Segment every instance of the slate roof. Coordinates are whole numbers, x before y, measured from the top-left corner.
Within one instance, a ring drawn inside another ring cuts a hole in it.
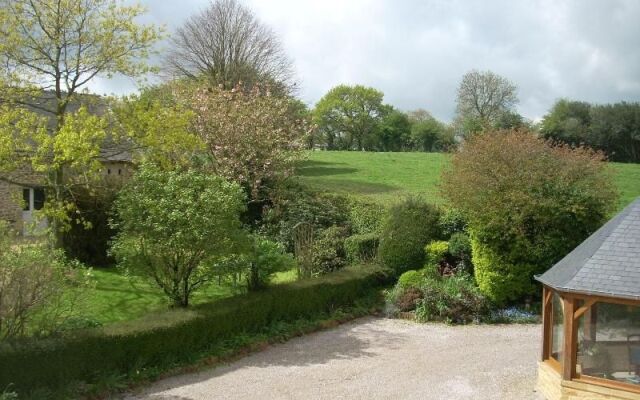
[[[587,294],[630,299],[640,301],[640,196],[619,214],[609,221],[545,273],[535,278],[539,281],[557,290]]]

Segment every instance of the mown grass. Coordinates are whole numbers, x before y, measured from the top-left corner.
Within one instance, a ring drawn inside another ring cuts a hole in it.
[[[312,187],[366,198],[385,203],[391,203],[409,194],[418,195],[433,203],[443,203],[438,191],[438,184],[442,170],[448,165],[450,156],[442,153],[389,153],[326,151],[315,151],[308,154],[308,159],[299,165],[297,174],[303,182]],[[615,176],[615,182],[620,193],[619,210],[640,195],[640,164],[631,164],[611,163]]]
[[[109,324],[114,322],[130,320],[145,316],[150,313],[168,308],[170,304],[163,292],[149,280],[141,277],[124,275],[121,270],[114,268],[108,269],[92,269],[93,284],[86,296],[87,300],[83,306],[82,314],[84,318],[103,324]],[[243,292],[245,289],[244,285],[234,285],[229,282],[223,282],[219,284],[215,282],[195,294],[191,304],[195,305],[209,302]],[[273,283],[283,283],[290,282],[296,279],[295,270],[274,274]]]

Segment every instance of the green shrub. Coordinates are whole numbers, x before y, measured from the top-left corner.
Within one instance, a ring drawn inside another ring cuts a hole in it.
[[[451,255],[456,258],[460,260],[466,261],[471,259],[471,242],[468,234],[461,232],[457,232],[450,236],[448,250]]]
[[[537,266],[528,264],[515,264],[507,262],[494,251],[487,246],[483,245],[476,239],[472,239],[471,243],[472,249],[472,258],[474,266],[474,275],[479,288],[484,295],[495,303],[500,305],[510,301],[518,300],[524,295],[530,295],[538,292],[533,277]]]
[[[443,237],[448,238],[454,234],[461,232],[465,232],[467,228],[467,222],[463,215],[459,210],[452,208],[446,208],[442,213],[439,222],[440,229],[442,233]]]
[[[618,196],[610,165],[603,161],[603,155],[585,147],[576,147],[548,142],[535,133],[522,130],[501,130],[471,137],[452,158],[450,167],[444,171],[441,181],[442,194],[452,206],[462,211],[468,222],[473,237],[481,246],[474,250],[473,261],[477,269],[476,276],[483,292],[496,301],[521,300],[530,294],[533,275],[542,273],[557,262],[599,228],[614,210]]]
[[[291,270],[296,267],[296,262],[292,255],[284,252],[284,248],[280,243],[274,242],[260,236],[253,237],[253,250],[248,260],[249,268],[247,275],[247,286],[250,291],[262,289],[266,286],[270,278],[273,273]]]
[[[445,241],[433,241],[425,246],[425,266],[431,267],[435,265],[439,265],[445,258],[449,252],[449,243]]]
[[[45,240],[22,243],[16,241],[15,232],[9,229],[8,224],[0,220],[0,342],[28,336],[45,336],[59,331],[65,324],[67,320],[76,316],[76,308],[83,298],[88,281],[89,271],[77,263],[72,263],[66,260],[62,251],[52,250]]]
[[[351,263],[366,263],[376,258],[380,241],[379,234],[375,233],[366,233],[364,234],[352,235],[346,239],[344,244],[347,260]]]
[[[320,232],[314,240],[313,246],[312,265],[312,271],[313,275],[320,275],[339,270],[347,265],[347,260],[345,248],[345,240],[348,233],[344,227],[332,226]]]
[[[297,224],[305,222],[312,225],[316,234],[323,230],[332,226],[339,226],[350,230],[349,213],[349,203],[346,197],[334,194],[314,191],[303,186],[289,183],[283,186],[273,196],[272,205],[265,208],[260,231],[270,238],[283,244],[287,252],[294,253],[293,229]]]
[[[213,352],[226,341],[242,333],[256,332],[277,321],[291,321],[316,315],[350,305],[368,295],[388,280],[381,269],[367,268],[349,268],[323,277],[274,286],[263,291],[253,292],[186,309],[177,309],[149,315],[142,319],[124,322],[82,332],[74,332],[62,337],[4,345],[0,345],[0,387],[9,387],[21,394],[44,387],[52,390],[65,387],[74,382],[94,383],[102,376],[117,376],[133,377],[147,370],[162,368],[193,362],[205,352]]]
[[[408,288],[412,287],[415,288],[419,288],[422,284],[425,279],[424,274],[420,271],[414,270],[410,270],[405,272],[400,276],[396,285],[402,288]]]
[[[421,287],[422,299],[417,302],[416,311],[416,318],[420,321],[444,321],[448,323],[459,323],[480,322],[489,311],[488,302],[475,285],[471,277],[464,274],[459,274],[447,278],[435,280],[427,279]]]
[[[409,198],[404,201],[390,208],[389,214],[383,226],[380,243],[379,252],[380,259],[384,265],[393,270],[398,274],[413,268],[420,267],[424,264],[424,246],[430,241],[439,237],[438,221],[439,217],[439,212],[437,208],[421,200],[413,198]]]
[[[349,218],[353,231],[358,234],[371,234],[378,233],[381,231],[386,209],[384,205],[378,203],[352,199],[350,203],[349,214]]]
[[[121,265],[137,271],[157,284],[175,305],[183,307],[188,306],[191,295],[216,277],[215,261],[223,256],[245,251],[247,246],[246,236],[240,223],[240,213],[245,209],[243,192],[237,184],[228,182],[219,177],[195,172],[162,171],[149,166],[143,166],[119,194],[115,204],[117,215],[111,226],[119,231],[113,243],[112,250]]]

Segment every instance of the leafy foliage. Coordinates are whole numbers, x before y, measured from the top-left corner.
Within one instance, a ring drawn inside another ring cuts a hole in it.
[[[296,264],[295,259],[289,254],[284,251],[284,247],[280,244],[269,240],[263,237],[257,236],[253,238],[254,242],[253,247],[249,261],[249,271],[247,275],[248,287],[249,291],[265,288],[271,276],[277,272],[287,271],[295,268]]]
[[[216,87],[185,85],[180,91],[179,97],[186,106],[190,106],[195,115],[194,127],[195,131],[204,144],[210,159],[211,172],[241,185],[250,195],[253,200],[258,200],[265,185],[273,185],[292,174],[296,162],[302,156],[301,151],[304,147],[308,128],[305,120],[300,120],[297,112],[293,112],[295,105],[289,98],[273,96],[268,90],[256,86],[250,90],[226,90]]]
[[[478,322],[489,313],[489,304],[475,285],[472,278],[464,274],[461,274],[442,279],[426,279],[421,288],[423,296],[418,302],[415,311],[418,321],[444,321],[448,323],[463,323]]]
[[[174,367],[178,364],[191,363],[204,353],[213,353],[235,338],[240,338],[242,333],[259,332],[271,324],[306,318],[354,304],[364,297],[370,296],[387,279],[379,269],[349,269],[322,277],[273,287],[261,291],[248,293],[185,310],[170,310],[141,319],[36,342],[27,342],[14,346],[0,346],[0,388],[12,383],[12,389],[21,395],[35,389],[56,389],[67,386],[74,382],[95,383],[101,376],[120,376],[135,377],[158,368]]]
[[[379,246],[380,236],[378,233],[367,233],[363,234],[352,235],[345,239],[344,245],[347,259],[351,263],[363,263],[370,262],[376,258]]]
[[[313,248],[312,267],[312,273],[315,275],[322,275],[342,269],[347,265],[347,257],[345,249],[345,240],[348,235],[348,231],[345,227],[332,226],[321,231],[314,240]]]
[[[340,85],[333,88],[319,100],[315,107],[313,119],[329,150],[339,149],[344,150],[363,150],[372,148],[376,132],[385,112],[383,104],[383,93],[375,89],[359,85],[350,86],[346,85]]]
[[[444,195],[454,207],[464,213],[476,243],[473,257],[479,284],[484,293],[496,300],[515,299],[530,293],[533,275],[546,270],[596,230],[606,219],[615,206],[616,194],[606,163],[602,163],[602,155],[586,148],[573,149],[566,145],[553,145],[527,131],[499,131],[493,133],[475,136],[468,141],[459,153],[454,155],[451,166],[443,175],[442,189]],[[495,294],[488,282],[495,278],[500,280],[500,285],[509,286],[508,280],[513,280],[514,290],[507,296]],[[493,263],[496,258],[500,263]]]
[[[430,241],[440,236],[438,226],[439,210],[430,204],[416,198],[408,198],[390,208],[388,216],[384,224],[380,241],[379,256],[382,263],[393,270],[398,274],[410,269],[422,266],[424,262],[424,246]]]
[[[83,294],[82,288],[88,284],[88,271],[66,261],[60,251],[52,250],[44,243],[19,244],[15,242],[15,237],[4,221],[0,221],[0,341],[31,335],[44,336],[58,331],[68,319],[75,316],[76,308]]]
[[[212,266],[217,257],[244,250],[246,246],[239,216],[244,209],[244,197],[240,188],[236,184],[227,182],[219,177],[194,172],[160,171],[153,167],[147,166],[141,169],[132,180],[121,192],[115,204],[117,218],[111,226],[119,232],[113,244],[113,252],[121,264],[129,269],[136,270],[152,279],[176,305],[186,307],[193,292],[209,282],[214,277]]]
[[[272,194],[272,205],[265,209],[262,224],[260,230],[267,236],[283,244],[288,252],[294,252],[293,235],[293,229],[296,224],[305,222],[312,225],[316,234],[323,230],[332,226],[350,227],[349,220],[349,202],[344,196],[310,190],[300,185],[289,183],[280,187],[278,191]]]
[[[563,99],[555,103],[548,114],[544,116],[540,130],[544,137],[563,142],[573,146],[586,145],[604,151],[611,160],[626,162],[640,162],[640,103],[629,103],[623,102],[612,104],[598,105]]]
[[[115,74],[137,77],[151,71],[146,60],[160,35],[158,28],[133,22],[144,12],[139,5],[127,6],[115,0],[66,0],[53,4],[49,1],[1,0],[0,5],[0,24],[3,28],[3,34],[0,38],[0,53],[6,67],[0,71],[0,86],[3,91],[3,104],[0,108],[0,143],[14,143],[0,149],[0,170],[6,173],[25,166],[44,175],[49,199],[44,211],[51,219],[58,246],[72,208],[64,197],[77,183],[78,178],[94,177],[100,168],[99,160],[100,150],[106,139],[106,119],[89,113],[87,102],[92,96],[81,96],[81,90],[94,78],[100,76],[109,77]],[[45,113],[46,117],[39,117],[33,109]]]
[[[387,211],[385,206],[379,203],[370,201],[362,200],[350,199],[349,208],[349,218],[353,231],[360,234],[378,233],[381,231],[385,216]]]

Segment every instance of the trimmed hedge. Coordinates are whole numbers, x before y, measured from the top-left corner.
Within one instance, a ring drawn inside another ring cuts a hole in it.
[[[346,239],[344,245],[346,253],[347,259],[350,263],[368,262],[376,258],[380,239],[379,234],[375,233],[367,233],[365,234],[360,234],[351,236]]]
[[[83,382],[90,383],[98,381],[100,377],[121,375],[130,376],[143,369],[194,362],[205,352],[214,350],[226,340],[238,334],[256,332],[276,321],[290,321],[315,315],[351,305],[388,281],[388,275],[378,268],[369,267],[350,268],[319,278],[274,286],[266,290],[236,296],[185,310],[173,310],[152,314],[142,319],[115,324],[106,327],[72,333],[67,336],[2,345],[0,349],[0,388],[9,386],[18,392],[30,392],[39,388],[59,390],[73,383]]]
[[[472,238],[471,243],[475,279],[480,290],[484,295],[497,305],[503,305],[511,301],[515,301],[519,299],[524,295],[532,295],[536,293],[537,289],[533,278],[537,270],[535,265],[529,264],[514,264],[507,261],[494,250],[488,246],[483,244],[476,238]]]

